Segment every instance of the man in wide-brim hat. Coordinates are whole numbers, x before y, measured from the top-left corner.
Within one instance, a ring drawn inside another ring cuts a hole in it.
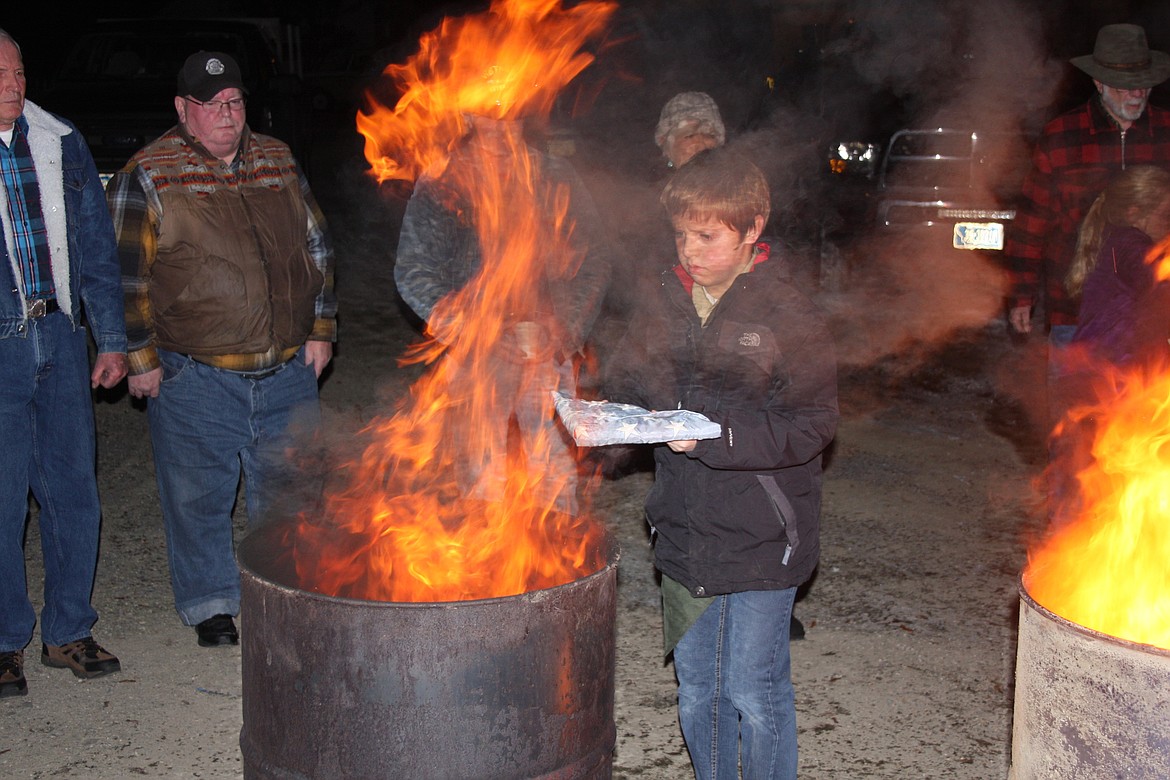
[[[1133,24],[1110,24],[1099,29],[1093,53],[1072,58],[1070,63],[1092,77],[1098,94],[1085,104],[1048,122],[1036,144],[1033,169],[1024,182],[1022,203],[1006,237],[1005,256],[1013,273],[1009,320],[1013,328],[1020,333],[1030,332],[1036,304],[1041,301],[1052,344],[1059,347],[1066,343],[1076,325],[1077,303],[1066,294],[1063,283],[1083,216],[1108,179],[1131,163],[1170,165],[1170,112],[1148,105],[1151,88],[1170,78],[1170,55],[1150,49],[1144,28]]]
[[[1134,24],[1112,24],[1104,27],[1099,31],[1092,54],[1072,58],[1070,63],[1092,77],[1097,84],[1124,90],[1142,90],[1154,87],[1170,78],[1170,55],[1163,52],[1150,50],[1144,29]]]
[[[1092,77],[1105,108],[1123,129],[1128,129],[1131,123],[1137,120],[1145,110],[1151,88],[1170,78],[1170,55],[1163,52],[1150,50],[1144,29],[1133,24],[1112,24],[1104,27],[1099,31],[1093,53],[1071,59],[1072,64]]]
[[[1048,374],[1049,422],[1054,423],[1063,415],[1058,399],[1063,381],[1061,357],[1076,328],[1080,301],[1068,294],[1065,283],[1083,216],[1109,181],[1125,168],[1137,164],[1170,167],[1170,111],[1148,104],[1151,88],[1170,78],[1170,55],[1149,49],[1144,29],[1134,24],[1111,24],[1100,28],[1092,54],[1072,58],[1070,63],[1093,78],[1097,93],[1088,101],[1048,122],[1036,142],[1032,168],[1025,179],[1016,218],[1008,227],[1004,255],[1011,272],[1010,325],[1019,333],[1031,332],[1033,316],[1041,309],[1048,334]]]

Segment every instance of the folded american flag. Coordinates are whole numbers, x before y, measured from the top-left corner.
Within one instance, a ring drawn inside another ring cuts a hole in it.
[[[722,431],[721,425],[696,412],[687,410],[651,411],[633,405],[604,401],[590,401],[575,399],[560,391],[553,391],[557,414],[578,446],[601,446],[617,444],[657,443],[682,440],[719,438]]]

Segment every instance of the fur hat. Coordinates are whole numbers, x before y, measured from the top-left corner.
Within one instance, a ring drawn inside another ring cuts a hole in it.
[[[716,140],[718,146],[725,142],[725,128],[717,104],[709,95],[703,92],[684,92],[673,97],[663,107],[655,133],[655,141],[660,148],[664,148],[670,136],[689,122],[696,123],[698,131],[712,135]]]
[[[1149,50],[1146,34],[1142,27],[1131,24],[1110,24],[1099,29],[1092,55],[1078,56],[1070,60],[1072,64],[1106,86],[1121,89],[1142,89],[1151,88],[1170,78],[1170,54]]]

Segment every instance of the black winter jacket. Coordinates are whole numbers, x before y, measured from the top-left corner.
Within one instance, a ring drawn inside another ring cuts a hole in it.
[[[695,597],[799,586],[810,577],[818,562],[823,453],[834,437],[838,418],[836,364],[831,335],[817,307],[782,276],[781,262],[772,259],[737,277],[703,327],[690,299],[691,279],[680,267],[662,274],[658,295],[641,306],[610,365],[605,388],[608,399],[660,410],[682,408],[699,412],[722,424],[722,438],[700,441],[690,453],[673,453],[665,444],[655,447],[656,479],[645,505],[648,521],[656,532],[655,553],[658,570],[686,586]]]

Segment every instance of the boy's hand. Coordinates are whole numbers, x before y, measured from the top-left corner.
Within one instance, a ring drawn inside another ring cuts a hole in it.
[[[697,446],[697,440],[681,440],[675,441],[667,442],[667,446],[673,451],[677,453],[683,453],[692,451]]]

